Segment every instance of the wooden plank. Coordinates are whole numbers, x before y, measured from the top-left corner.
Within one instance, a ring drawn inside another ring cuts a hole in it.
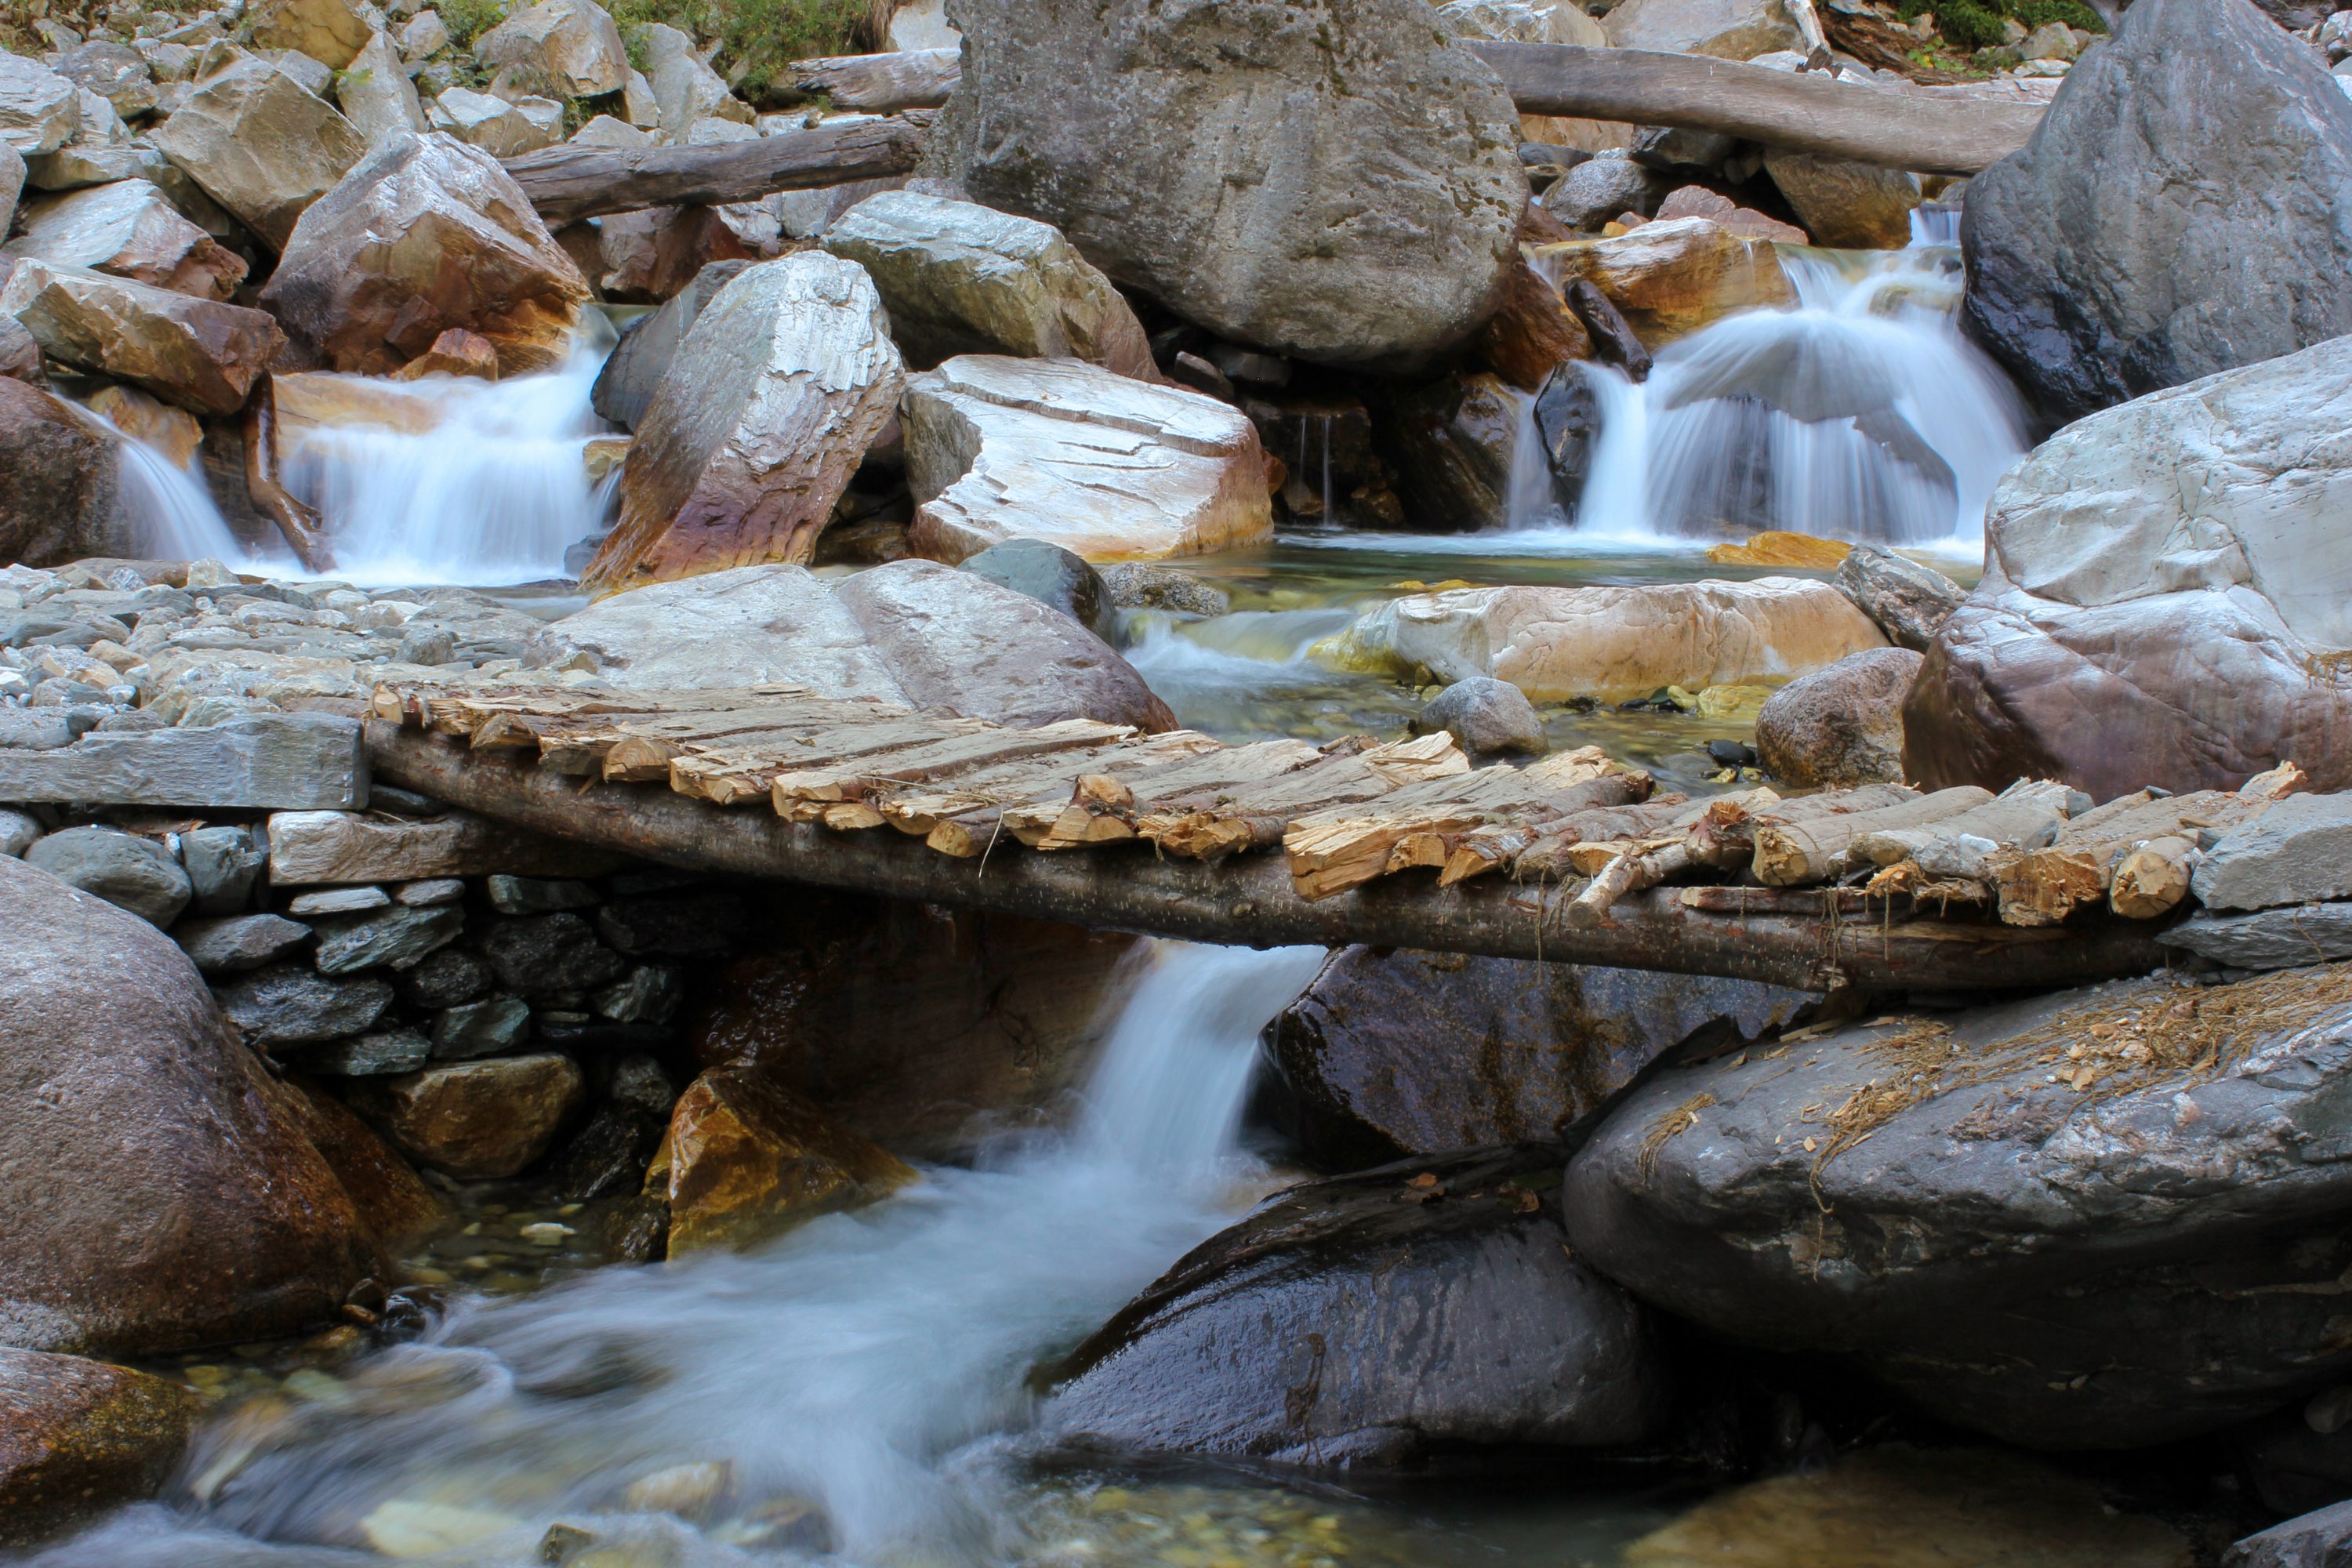
[[[2032,781],[2012,785],[1992,800],[1957,814],[1915,826],[1879,827],[1854,837],[1848,848],[1849,864],[1891,865],[1905,859],[1917,859],[1936,845],[1967,836],[2017,852],[2040,847],[2065,824],[2070,788],[2054,781]]]
[[[1344,803],[1373,799],[1406,784],[1469,772],[1467,758],[1445,731],[1435,735],[1361,751],[1326,755],[1321,761],[1260,784],[1218,794],[1214,798],[1160,802],[1139,816],[1137,831],[1170,854],[1191,858],[1216,858],[1240,851],[1268,848],[1278,843],[1294,817]]]
[[[910,173],[919,157],[931,114],[921,111],[885,118],[851,120],[735,142],[630,148],[553,146],[502,161],[551,229],[593,216],[667,205],[714,205],[752,200],[773,192],[822,187]]]
[[[1790,886],[1834,879],[1845,870],[1847,852],[1854,839],[1874,831],[1925,826],[1983,805],[1993,799],[1991,792],[1974,786],[1960,786],[1867,812],[1837,815],[1798,821],[1767,819],[1756,827],[1753,869],[1759,880],[1768,886]]]
[[[1133,727],[1071,718],[1029,730],[992,730],[969,734],[942,736],[905,749],[865,757],[854,764],[798,769],[777,775],[770,789],[778,814],[790,815],[794,802],[827,802],[860,799],[908,785],[946,779],[1002,763],[1034,759],[1055,752],[1103,746],[1137,734]]]
[[[1406,786],[1360,807],[1344,807],[1305,815],[1293,821],[1281,840],[1296,890],[1309,900],[1333,896],[1384,875],[1419,867],[1444,865],[1446,837],[1503,819],[1557,819],[1580,809],[1632,803],[1647,788],[1626,774],[1604,775],[1564,787],[1518,769],[1490,768],[1467,775]]]
[[[738,805],[755,798],[772,800],[772,782],[779,774],[800,768],[871,755],[929,742],[949,732],[977,733],[991,728],[974,721],[915,716],[905,720],[835,725],[807,731],[782,731],[738,738],[725,747],[689,748],[671,761],[668,783],[675,792],[722,805]]]
[[[1083,826],[1073,825],[1082,842],[1097,843],[1132,837],[1133,791],[1120,775],[1155,771],[1171,762],[1234,750],[1197,731],[1177,731],[1144,737],[1077,754],[1051,757],[1023,774],[990,782],[986,787],[970,789],[961,802],[942,798],[927,804],[925,842],[936,851],[961,858],[981,854],[1010,836],[1012,843],[1034,847],[1066,810],[1088,814]],[[1053,818],[1031,839],[1013,832],[1010,819],[1015,811],[1041,812],[1044,803],[1052,803]],[[893,822],[911,828],[916,818],[910,810]]]
[[[89,731],[69,745],[44,750],[0,748],[0,802],[287,809],[357,809],[368,803],[368,776],[357,720],[324,713],[243,713],[216,725],[131,731]]]
[[[1138,816],[1155,803],[1177,799],[1197,791],[1231,789],[1275,777],[1309,763],[1319,753],[1304,741],[1282,740],[1178,753],[1177,760],[1140,761],[1133,745],[1091,763],[1097,772],[1121,785],[1129,798],[1117,805],[1101,791],[1083,798],[1076,788],[1046,794],[1005,807],[1002,814],[1004,829],[1023,844],[1049,852],[1133,838]]]

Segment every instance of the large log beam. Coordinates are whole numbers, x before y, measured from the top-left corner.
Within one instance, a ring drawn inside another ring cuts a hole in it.
[[[783,79],[800,93],[826,96],[835,109],[887,114],[910,109],[940,107],[961,76],[960,49],[930,49],[803,59],[787,66]]]
[[[751,200],[776,191],[816,188],[910,173],[920,154],[930,115],[922,113],[831,123],[733,143],[642,148],[554,146],[505,160],[504,164],[551,228],[595,216],[673,205],[713,205]]]
[[[2153,971],[2165,962],[2151,926],[2126,922],[2084,928],[2030,929],[1919,921],[1885,925],[1780,914],[1731,916],[1692,910],[1670,889],[1626,899],[1591,927],[1570,925],[1565,895],[1478,879],[1438,894],[1424,878],[1396,876],[1313,903],[1298,898],[1281,856],[1241,855],[1213,863],[1156,858],[1140,848],[1045,853],[1008,845],[972,859],[941,855],[891,829],[844,832],[788,821],[757,806],[726,809],[675,794],[664,785],[593,784],[442,737],[372,720],[365,733],[376,776],[467,809],[541,832],[686,868],[755,876],[1128,931],[1227,944],[1367,943],[1744,978],[1820,991],[1835,978],[1873,989],[1958,991],[2050,988]]]

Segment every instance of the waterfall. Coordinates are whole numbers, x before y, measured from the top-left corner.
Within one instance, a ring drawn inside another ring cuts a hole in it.
[[[841,1563],[955,1564],[996,1556],[1010,1532],[1011,1477],[989,1459],[1029,1416],[1028,1368],[1085,1333],[1228,1217],[1236,1184],[1258,1174],[1234,1144],[1262,1026],[1310,981],[1324,955],[1316,947],[1255,952],[1152,943],[1107,1037],[1078,1127],[1059,1136],[1010,1142],[977,1169],[940,1168],[889,1203],[809,1223],[762,1250],[592,1273],[525,1298],[464,1300],[425,1341],[383,1352],[342,1377],[341,1402],[312,1405],[282,1440],[184,1510],[139,1508],[35,1560],[45,1568],[312,1568],[354,1561],[331,1546],[388,1501],[478,1510],[485,1539],[450,1559],[482,1567],[530,1563],[549,1520],[606,1505],[629,1479],[681,1462],[727,1461],[738,1504],[670,1562],[746,1563],[725,1544],[764,1503],[803,1498],[828,1518]],[[200,1478],[238,1451],[235,1414],[199,1436],[187,1469]],[[600,1517],[599,1532],[631,1526]]]
[[[245,563],[249,552],[236,539],[199,475],[192,470],[179,468],[163,452],[125,433],[121,441],[120,478],[121,497],[136,553],[150,559],[190,562],[209,559],[229,563]]]

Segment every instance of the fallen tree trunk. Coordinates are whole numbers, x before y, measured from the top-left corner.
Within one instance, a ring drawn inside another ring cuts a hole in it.
[[[1825,73],[1797,74],[1704,57],[1639,50],[1479,41],[1465,45],[1494,70],[1521,112],[1709,131],[1789,150],[1926,173],[1972,174],[2025,146],[2044,109],[1949,96],[1913,95],[1839,82]]]
[[[503,161],[505,166],[551,228],[593,216],[672,205],[715,205],[751,200],[776,191],[823,187],[909,173],[919,157],[931,115],[923,113],[840,122],[742,142],[696,146],[616,148],[564,145],[542,149]]]
[[[1424,878],[1392,878],[1314,902],[1297,896],[1282,856],[1236,856],[1211,863],[1107,850],[1045,854],[1007,847],[970,859],[943,855],[898,832],[837,832],[753,806],[721,809],[656,784],[593,784],[448,738],[373,721],[365,726],[370,758],[379,778],[513,825],[685,868],[755,876],[1154,935],[1229,944],[1391,944],[1456,952],[1732,976],[1819,991],[1836,980],[1874,989],[1975,990],[2054,987],[2152,971],[2164,962],[2152,928],[2134,925],[2035,930],[1919,921],[1885,925],[1771,914],[1728,917],[1689,908],[1674,888],[1629,898],[1590,928],[1568,923],[1565,895],[1484,879],[1439,893]]]
[[[946,48],[804,59],[793,62],[784,69],[783,81],[798,92],[828,98],[836,109],[887,114],[910,109],[940,107],[961,76],[961,49]]]

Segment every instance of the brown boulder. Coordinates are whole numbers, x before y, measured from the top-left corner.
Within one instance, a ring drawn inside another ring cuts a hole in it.
[[[916,1179],[916,1173],[887,1151],[839,1127],[816,1106],[748,1068],[717,1068],[698,1076],[673,1108],[668,1135],[648,1174],[648,1190],[668,1199],[671,1255],[716,1247],[743,1247],[819,1214],[873,1201]]]
[[[677,295],[707,267],[724,261],[749,261],[760,258],[723,219],[718,209],[700,205],[669,205],[607,216],[596,221],[594,281],[601,295],[613,302],[659,304]]]
[[[1506,379],[1525,392],[1538,392],[1561,363],[1593,357],[1590,334],[1567,307],[1560,293],[1529,265],[1522,260],[1507,269],[1498,310],[1483,330],[1479,340],[1480,354]]]
[[[417,1072],[366,1081],[355,1103],[380,1124],[394,1144],[422,1164],[459,1178],[500,1178],[515,1174],[544,1155],[562,1124],[585,1097],[584,1079],[577,1063],[560,1054],[538,1054],[436,1065]]]
[[[1852,248],[1900,249],[1910,244],[1911,211],[1921,204],[1922,193],[1917,174],[1852,161],[1775,149],[1765,153],[1765,170],[1820,246]]]
[[[395,136],[383,142],[302,215],[260,300],[286,326],[292,355],[304,366],[362,374],[387,374],[429,351],[442,333],[455,328],[479,334],[496,345],[501,374],[545,369],[559,362],[589,286],[509,174],[489,154],[438,134]]]
[[[0,1348],[0,1546],[25,1546],[116,1505],[150,1499],[162,1488],[180,1458],[203,1402],[190,1389],[156,1375],[73,1356]]]
[[[201,80],[150,139],[161,152],[272,249],[283,249],[302,210],[328,191],[367,153],[366,139],[337,111],[275,64],[258,57],[242,56]]]
[[[1904,783],[1904,702],[1925,660],[1909,648],[1886,647],[1852,654],[1825,668],[1790,682],[1765,701],[1757,715],[1756,747],[1764,770],[1779,781],[1800,788],[1846,787],[1866,783]]]
[[[11,379],[39,386],[47,384],[38,344],[28,330],[12,317],[0,316],[0,378]]]
[[[37,384],[0,375],[0,562],[50,566],[92,556],[134,555],[121,510],[117,453],[113,443],[98,426]]]
[[[27,258],[107,273],[200,299],[228,300],[247,272],[246,262],[182,215],[159,187],[145,180],[132,178],[27,202],[20,214],[17,237],[0,250],[0,258]]]
[[[249,12],[250,33],[257,48],[297,51],[337,71],[346,68],[368,42],[372,30],[363,8],[354,0],[263,0]]]
[[[1743,237],[1705,217],[1692,217],[1645,224],[1619,237],[1566,242],[1535,248],[1531,259],[1560,286],[1580,278],[1591,281],[1622,312],[1644,344],[1654,350],[1738,310],[1793,304],[1794,293],[1770,241]]]
[[[487,338],[460,328],[451,328],[439,334],[425,352],[392,374],[394,381],[410,382],[433,374],[463,375],[495,381],[499,374],[498,347]]]
[[[22,258],[0,290],[0,314],[13,315],[27,328],[48,357],[132,384],[199,415],[224,416],[239,412],[254,382],[266,372],[286,341],[276,321],[265,312],[180,293],[85,269]]]
[[[146,922],[20,861],[0,858],[0,1342],[33,1349],[132,1355],[292,1332],[333,1313],[353,1284],[381,1268],[352,1205],[330,1167],[275,1099],[263,1067],[225,1023],[210,992],[179,947]]]
[[[277,1099],[331,1168],[369,1233],[385,1249],[398,1248],[436,1229],[446,1217],[446,1206],[414,1169],[343,1102],[308,1081],[287,1079],[273,1084]]]

